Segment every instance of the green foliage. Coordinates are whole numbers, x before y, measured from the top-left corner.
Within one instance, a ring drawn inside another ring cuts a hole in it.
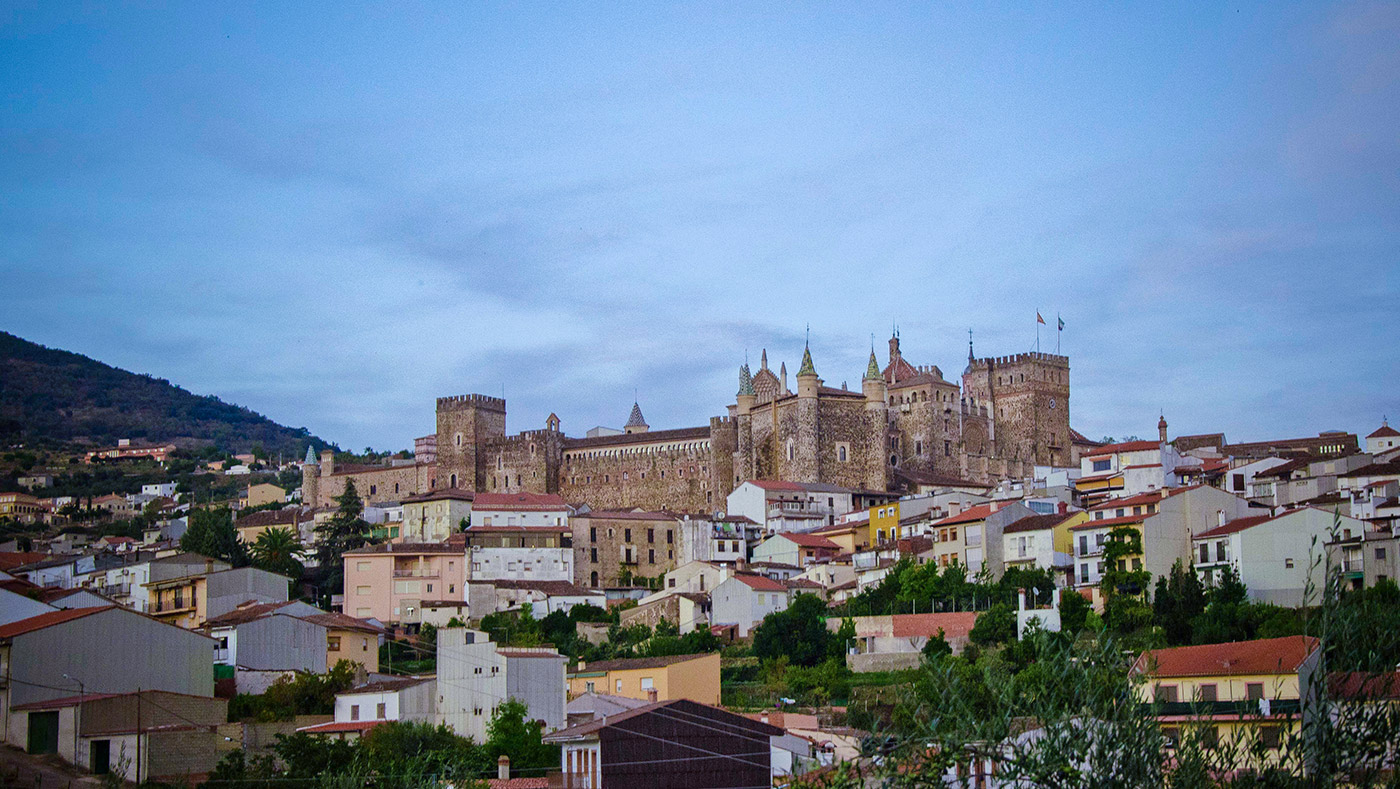
[[[798,666],[814,666],[826,659],[830,653],[829,642],[834,638],[825,625],[826,604],[816,595],[799,594],[786,609],[768,614],[753,633],[753,654],[763,660],[784,656]]]
[[[1088,599],[1081,594],[1071,589],[1067,589],[1062,592],[1059,608],[1062,631],[1071,634],[1075,634],[1086,628],[1088,616],[1092,613],[1092,606]]]
[[[259,697],[240,693],[229,704],[229,721],[252,719],[261,722],[292,720],[296,715],[333,714],[336,694],[353,686],[357,665],[343,658],[329,671],[324,674],[298,671],[292,677],[282,676]]]
[[[254,566],[264,570],[286,576],[294,580],[300,578],[304,568],[297,555],[301,548],[299,538],[290,527],[269,527],[260,533],[254,541],[249,551]]]
[[[336,497],[337,513],[315,528],[317,539],[316,555],[321,573],[322,592],[326,595],[343,593],[343,553],[362,547],[372,542],[369,537],[370,525],[362,519],[363,503],[358,494],[353,479],[346,481],[344,491]]]
[[[271,452],[285,452],[290,458],[305,452],[307,443],[326,446],[305,429],[286,428],[248,409],[225,402],[214,396],[197,396],[162,379],[121,370],[80,355],[35,344],[0,331],[0,415],[0,433],[22,437],[25,441],[51,444],[82,439],[110,445],[123,438],[160,441],[179,436],[211,442],[226,450],[243,451],[260,442]]]
[[[210,509],[196,509],[189,512],[189,524],[180,542],[181,550],[227,561],[234,567],[247,566],[251,561],[246,548],[239,538],[233,523],[231,511],[225,507]]]
[[[1008,603],[998,602],[988,610],[978,615],[969,636],[970,640],[978,645],[987,646],[1007,643],[1017,638],[1017,613]]]
[[[1169,575],[1158,579],[1154,593],[1152,605],[1156,623],[1163,629],[1167,644],[1173,646],[1191,644],[1194,619],[1206,610],[1207,600],[1206,590],[1194,569],[1186,568],[1179,559],[1173,566]]]
[[[541,722],[528,720],[528,709],[524,703],[511,697],[496,707],[488,724],[485,751],[492,765],[501,754],[511,758],[512,770],[529,775],[537,775],[548,769],[557,769],[559,765],[559,747],[542,743],[543,732]]]
[[[952,646],[947,642],[943,628],[939,628],[938,632],[933,636],[928,639],[921,651],[924,658],[931,661],[939,659],[943,657],[952,655]]]
[[[394,722],[373,727],[359,742],[355,762],[359,773],[378,777],[374,785],[392,785],[385,777],[404,779],[415,776],[430,776],[437,780],[453,781],[470,780],[485,773],[494,766],[494,757],[488,757],[487,750],[456,734],[448,726],[417,722]]]

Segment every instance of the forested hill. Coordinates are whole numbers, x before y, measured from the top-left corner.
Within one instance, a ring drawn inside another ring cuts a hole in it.
[[[271,454],[302,455],[309,441],[319,449],[327,444],[301,428],[288,428],[248,409],[221,401],[218,397],[196,395],[165,380],[128,372],[71,352],[48,348],[0,331],[0,438],[5,441],[72,442],[111,446],[123,437],[138,442],[171,441],[181,444],[212,441],[224,451],[246,452],[259,443]]]

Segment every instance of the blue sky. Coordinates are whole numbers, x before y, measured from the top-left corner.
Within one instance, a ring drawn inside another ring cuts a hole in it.
[[[228,399],[350,447],[402,448],[432,429],[435,395],[505,391],[512,430],[540,427],[554,410],[568,433],[624,422],[635,391],[654,428],[700,425],[734,399],[737,366],[763,349],[795,369],[808,324],[816,367],[830,385],[858,382],[873,332],[882,359],[891,324],[899,323],[906,358],[959,375],[971,326],[979,355],[1021,352],[1034,346],[1034,311],[1066,319],[1062,350],[1072,357],[1072,424],[1087,435],[1152,434],[1160,410],[1179,434],[1222,430],[1237,440],[1376,428],[1383,413],[1400,419],[1400,320],[1400,5],[1383,3],[1230,5],[1213,9],[1091,4],[517,4],[224,4],[134,5],[3,3],[0,18],[0,275],[7,284],[0,329]]]

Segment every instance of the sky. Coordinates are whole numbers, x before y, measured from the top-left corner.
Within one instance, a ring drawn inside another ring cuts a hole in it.
[[[1393,3],[1122,4],[492,3],[0,3],[0,330],[235,402],[349,448],[401,449],[434,430],[434,397],[473,392],[507,397],[509,431],[539,428],[556,411],[567,435],[624,423],[635,396],[653,429],[701,425],[733,403],[739,365],[767,353],[795,373],[805,340],[827,385],[858,387],[873,338],[883,365],[892,328],[898,325],[905,357],[958,380],[971,328],[978,356],[1014,354],[1039,344],[1071,358],[1071,425],[1091,437],[1153,434],[1160,413],[1176,434],[1224,431],[1231,440],[1261,440],[1343,429],[1366,434],[1400,411],[1400,5]]]

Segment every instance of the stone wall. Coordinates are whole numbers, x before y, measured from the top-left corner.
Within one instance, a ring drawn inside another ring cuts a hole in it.
[[[610,518],[605,512],[570,518],[573,536],[575,582],[581,586],[596,588],[619,585],[619,578],[624,567],[633,574],[651,578],[661,575],[679,565],[682,539],[679,522],[671,517],[645,518],[635,514],[619,513]],[[633,560],[630,564],[624,560],[629,552]]]
[[[478,448],[479,459],[486,465],[479,473],[483,491],[510,493],[524,492],[537,493],[557,493],[559,488],[559,471],[562,454],[562,434],[556,430],[543,429],[524,432],[513,436],[488,437]]]
[[[564,452],[558,491],[568,502],[583,502],[596,509],[618,510],[639,508],[646,510],[667,509],[688,512],[706,512],[714,506],[715,496],[710,484],[712,455],[710,441],[703,439],[684,443],[684,448],[669,449],[642,445],[631,445]]]
[[[433,464],[400,465],[361,471],[341,472],[319,476],[316,482],[316,506],[335,507],[335,499],[344,492],[346,482],[353,479],[358,494],[365,503],[397,502],[408,496],[429,492],[437,483],[437,466]]]

